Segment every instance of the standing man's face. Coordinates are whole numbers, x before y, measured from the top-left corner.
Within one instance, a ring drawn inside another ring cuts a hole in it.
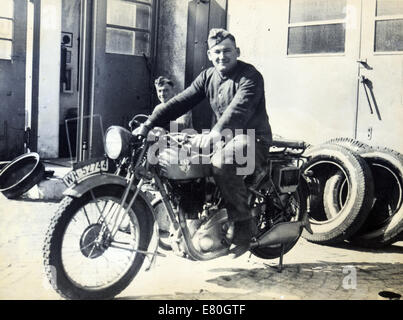
[[[166,84],[162,86],[156,86],[156,88],[157,96],[161,103],[165,103],[166,102],[174,96],[174,92],[173,87],[168,84]]]
[[[214,66],[219,72],[224,74],[228,72],[233,68],[234,68],[237,63],[237,59],[240,54],[239,48],[237,48],[232,40],[227,38],[223,40],[223,41],[216,45],[207,52],[209,60],[213,63]]]

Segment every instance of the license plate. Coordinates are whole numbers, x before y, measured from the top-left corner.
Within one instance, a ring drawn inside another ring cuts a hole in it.
[[[68,173],[63,177],[63,181],[66,186],[69,187],[78,182],[86,177],[97,173],[104,172],[108,171],[108,162],[106,158],[101,160],[95,160],[97,161],[91,160],[90,162],[86,162],[80,163],[76,166],[75,166],[73,170]]]

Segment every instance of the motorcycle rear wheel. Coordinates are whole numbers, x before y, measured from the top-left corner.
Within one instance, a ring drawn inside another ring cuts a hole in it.
[[[288,202],[286,210],[292,210],[294,216],[286,222],[293,221],[301,221],[306,211],[306,196],[301,186],[297,191],[291,194]],[[250,249],[251,253],[260,258],[265,259],[274,259],[280,257],[282,250],[281,245],[279,244],[265,247]],[[283,254],[285,254],[291,250],[295,246],[299,239],[302,232],[302,228],[299,236],[296,240],[284,245]],[[257,237],[268,230],[264,228],[259,228],[259,232]],[[265,184],[257,188],[261,193],[266,188]],[[251,203],[255,203],[257,200],[256,196],[251,198]]]
[[[65,197],[62,201],[48,228],[43,249],[44,261],[46,274],[54,289],[63,297],[69,299],[111,299],[127,287],[141,268],[144,258],[144,254],[139,253],[135,250],[142,250],[146,251],[152,235],[152,222],[149,217],[146,206],[140,199],[136,201],[119,227],[115,237],[102,243],[95,244],[103,223],[100,219],[100,212],[107,217],[115,212],[119,206],[121,196],[124,189],[115,185],[93,189],[92,194],[88,193],[79,198]]]

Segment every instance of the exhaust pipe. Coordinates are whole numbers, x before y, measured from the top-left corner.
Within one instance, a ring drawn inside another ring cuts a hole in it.
[[[259,247],[263,247],[278,244],[286,244],[294,241],[298,239],[303,228],[305,228],[308,232],[312,234],[312,230],[310,226],[309,218],[306,213],[301,221],[291,222],[284,222],[277,224],[260,236],[251,244],[251,248]]]

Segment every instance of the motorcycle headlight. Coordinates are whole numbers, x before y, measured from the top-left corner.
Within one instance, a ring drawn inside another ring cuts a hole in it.
[[[110,158],[115,160],[120,157],[128,155],[130,150],[130,139],[133,137],[130,131],[122,127],[118,126],[112,126],[107,129],[105,136],[105,149],[106,155]]]

